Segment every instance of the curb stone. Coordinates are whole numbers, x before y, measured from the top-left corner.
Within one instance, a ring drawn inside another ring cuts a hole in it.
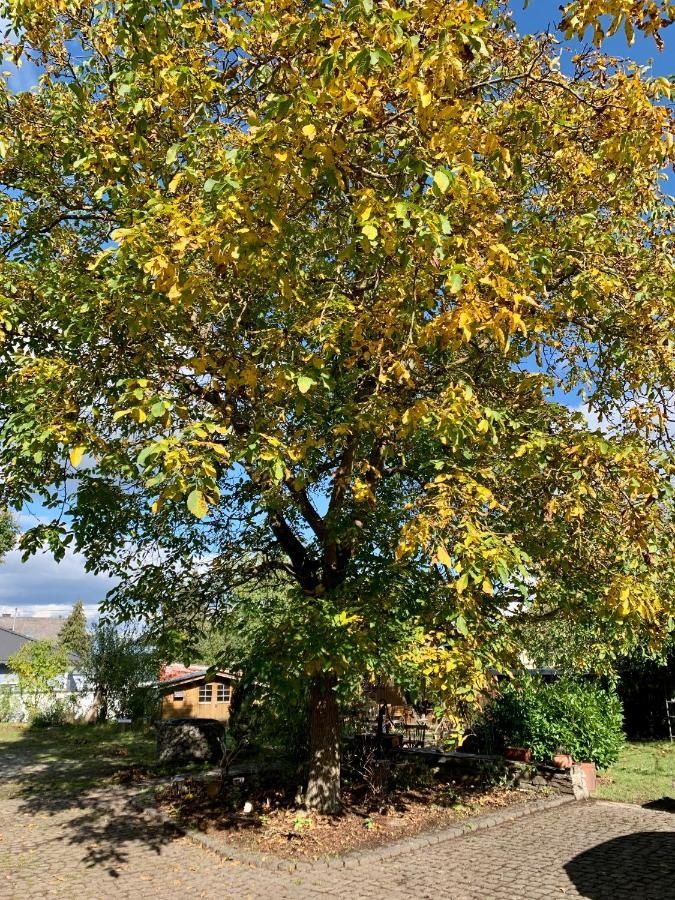
[[[553,809],[568,803],[577,802],[571,794],[554,798],[524,803],[503,810],[478,816],[465,823],[407,838],[403,838],[383,846],[348,852],[340,856],[295,861],[255,852],[245,851],[223,841],[214,839],[194,829],[181,828],[168,816],[164,817],[165,823],[178,829],[192,841],[215,853],[226,861],[242,863],[253,867],[292,872],[310,872],[322,867],[339,869],[374,862],[380,862],[395,856],[418,851],[477,831],[499,826],[524,817]]]

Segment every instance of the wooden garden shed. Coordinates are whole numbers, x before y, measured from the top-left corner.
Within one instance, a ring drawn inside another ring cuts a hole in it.
[[[158,684],[161,698],[160,719],[206,718],[225,721],[229,718],[232,695],[236,681],[235,676],[228,672],[219,671],[210,675],[204,670],[190,670],[184,674],[162,679]]]

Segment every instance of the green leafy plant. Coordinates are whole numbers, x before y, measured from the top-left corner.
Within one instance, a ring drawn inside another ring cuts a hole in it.
[[[67,651],[47,640],[29,642],[23,645],[18,652],[10,657],[8,661],[9,668],[19,677],[19,689],[31,719],[54,700],[57,685],[56,678],[67,670],[68,664]]]
[[[534,759],[547,762],[557,752],[568,752],[576,761],[592,761],[603,769],[615,762],[624,741],[622,707],[619,699],[613,690],[604,689],[590,682],[566,678],[550,683],[529,676],[503,686],[499,695],[486,710],[483,722],[483,734],[490,734],[497,745],[518,745],[530,748]]]
[[[67,697],[54,698],[46,707],[37,710],[32,716],[31,723],[34,727],[49,727],[65,725],[73,721],[76,710],[76,699],[71,695]]]
[[[4,687],[0,689],[0,722],[10,722],[14,721],[18,714],[17,704],[10,687]]]
[[[294,830],[299,832],[305,830],[311,830],[313,823],[311,817],[303,815],[298,815],[294,820]]]
[[[105,721],[111,713],[130,717],[134,720],[151,716],[155,710],[157,699],[156,692],[146,685],[158,677],[159,659],[153,648],[149,646],[144,635],[130,631],[124,632],[109,622],[102,620],[92,629],[90,647],[83,664],[83,670],[90,684],[96,693],[100,720]]]

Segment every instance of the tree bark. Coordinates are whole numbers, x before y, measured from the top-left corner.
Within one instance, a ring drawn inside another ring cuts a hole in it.
[[[305,803],[308,809],[324,814],[336,814],[341,810],[340,791],[340,732],[339,711],[335,690],[337,681],[334,676],[325,674],[313,678],[310,695],[310,768]]]

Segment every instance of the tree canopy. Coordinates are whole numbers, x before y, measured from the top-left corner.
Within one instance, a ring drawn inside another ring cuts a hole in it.
[[[90,637],[87,630],[87,622],[82,601],[76,601],[71,612],[65,621],[58,635],[59,644],[70,653],[74,654],[80,660],[85,660],[90,647]]]
[[[17,531],[16,521],[8,511],[0,509],[0,560],[1,562],[6,553],[14,547],[16,541]]]
[[[36,716],[46,701],[54,697],[58,677],[64,674],[69,666],[66,650],[48,640],[26,642],[8,661],[9,667],[19,677],[19,688],[30,716]]]
[[[229,606],[235,590],[275,575],[294,586],[275,613],[274,650],[280,671],[312,679],[314,707],[332,724],[334,689],[363,674],[412,663],[448,699],[475,697],[490,667],[509,667],[518,656],[517,628],[540,613],[603,620],[617,643],[659,639],[671,622],[673,559],[670,414],[674,384],[672,209],[663,191],[663,170],[673,164],[671,81],[592,48],[566,53],[551,35],[519,35],[504,3],[474,0],[198,3],[151,0],[104,4],[89,0],[7,3],[14,34],[5,54],[38,62],[43,72],[36,90],[20,92],[0,83],[0,328],[1,498],[18,506],[36,493],[55,516],[21,538],[26,554],[46,545],[59,555],[69,543],[86,553],[91,567],[125,574],[107,603],[121,617],[145,616],[176,632]],[[579,36],[609,12],[612,26],[659,35],[673,17],[671,3],[595,2],[569,3],[562,27]],[[578,390],[603,430],[561,398]],[[334,789],[309,802],[335,807]],[[336,772],[335,740],[322,750]]]
[[[82,662],[82,670],[96,695],[98,717],[100,721],[106,721],[110,714],[135,718],[143,716],[152,706],[153,696],[148,685],[157,679],[159,674],[159,657],[147,641],[147,636],[135,629],[122,630],[106,620],[99,620],[88,635],[88,651]]]

